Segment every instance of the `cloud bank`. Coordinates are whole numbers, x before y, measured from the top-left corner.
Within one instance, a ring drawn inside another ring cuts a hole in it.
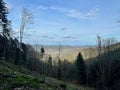
[[[56,11],[60,13],[65,15],[66,16],[77,19],[91,19],[96,17],[97,13],[99,10],[99,8],[91,9],[87,11],[83,12],[80,11],[76,9],[70,9],[62,7],[54,6],[45,6],[42,5],[38,6],[38,9],[41,10],[51,10]]]

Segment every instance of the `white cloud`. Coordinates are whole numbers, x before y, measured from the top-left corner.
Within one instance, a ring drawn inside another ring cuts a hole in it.
[[[96,14],[97,16],[98,8],[94,9],[92,9],[88,11],[84,12],[81,12],[77,10],[73,9],[72,9],[68,11],[67,16],[68,16],[78,19],[88,19],[95,18]]]
[[[95,16],[96,16],[99,9],[99,8],[92,9],[88,11],[82,12],[76,9],[70,9],[62,7],[54,6],[42,6],[42,5],[38,7],[38,9],[43,10],[51,10],[58,11],[60,13],[64,14],[69,17],[79,19],[86,19],[95,18]]]
[[[51,6],[49,8],[50,10],[54,10],[58,11],[62,13],[65,12],[69,12],[69,9],[61,7]]]
[[[84,14],[85,13],[80,12],[76,10],[70,10],[68,14],[67,12],[67,16],[78,19],[85,19],[86,18]]]
[[[53,39],[54,37],[53,38],[54,35],[46,33],[42,34],[41,33],[41,37],[48,40],[49,39]]]
[[[72,40],[79,40],[80,37],[79,36],[69,35],[65,35],[64,34],[63,39],[66,39],[69,40],[67,39]]]
[[[63,31],[68,30],[66,29],[68,28],[64,27],[59,30]]]
[[[71,36],[70,35],[67,35],[63,36],[63,38],[71,38]]]
[[[48,7],[47,7],[40,5],[40,7],[39,5],[37,9],[44,10],[48,10]]]
[[[92,9],[85,14],[86,17],[95,17],[97,13],[99,10],[99,8],[94,8],[96,9]]]

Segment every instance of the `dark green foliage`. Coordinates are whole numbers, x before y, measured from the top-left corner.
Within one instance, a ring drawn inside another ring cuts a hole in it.
[[[64,60],[62,63],[62,69],[61,67],[62,71],[62,76],[65,81],[67,79],[68,69],[68,64],[67,60]]]
[[[26,63],[26,66],[29,70],[34,71],[41,72],[41,64],[40,57],[39,59],[40,54],[34,50],[34,49],[31,45],[27,45],[27,46],[26,50],[27,48],[26,54],[25,58],[26,56],[26,61],[25,59]]]
[[[58,62],[58,66],[57,77],[59,79],[61,79],[62,75],[62,69],[61,60],[59,58]]]
[[[1,57],[4,58],[6,60],[7,59],[7,52],[8,52],[10,46],[9,38],[10,38],[11,22],[7,19],[8,10],[6,6],[6,3],[3,0],[0,0],[0,26],[2,31],[2,34],[0,38],[1,38],[0,44],[1,43],[3,49],[0,50],[1,51],[0,54],[2,55]],[[2,42],[1,42],[2,41]],[[3,44],[3,45],[2,44]],[[2,54],[3,54],[3,55]]]
[[[2,34],[3,32],[3,36],[8,37],[10,36],[10,32],[9,32],[11,28],[10,26],[11,22],[7,19],[8,10],[6,6],[6,3],[2,0],[0,0],[0,24],[2,27],[2,32],[3,30]]]
[[[5,46],[7,43],[7,39],[1,35],[0,36],[0,57],[5,59],[5,54],[6,56],[5,51],[7,50]],[[5,43],[5,44],[4,45],[4,43]]]
[[[119,90],[120,88],[120,59],[119,61],[120,57],[120,48],[112,51],[107,52],[109,53],[105,53],[101,55],[101,59],[100,61],[97,56],[97,58],[98,60],[97,60],[90,64],[91,65],[87,68],[89,68],[88,81],[89,85],[95,87],[100,90],[102,89],[103,90]]]
[[[82,85],[86,84],[86,65],[85,64],[82,56],[81,53],[79,53],[75,62],[76,67],[77,71],[76,75],[77,73],[77,79],[79,84],[84,84]]]
[[[17,61],[15,60],[19,60],[17,58],[17,54],[16,53],[20,51],[18,49],[17,51],[18,41],[19,40],[10,38],[9,41],[9,47],[7,49],[7,57],[6,58],[8,59],[5,59],[9,61],[7,62],[15,63]],[[19,56],[18,55],[18,57],[19,57]]]
[[[45,52],[43,45],[41,48],[41,56],[42,58]]]
[[[52,76],[53,70],[52,61],[52,57],[50,56],[48,57],[47,68],[47,74],[48,76]]]
[[[67,66],[68,70],[66,73],[67,75],[67,79],[73,81],[77,81],[76,78],[77,78],[76,75],[76,66],[75,65],[71,63],[67,63],[68,67]],[[68,73],[67,74],[67,72],[68,72]]]
[[[22,44],[22,51],[20,48],[19,52],[19,56],[20,54],[19,59],[19,65],[25,67],[26,67],[27,55],[27,50],[28,52],[27,44],[26,46],[23,42]]]
[[[99,68],[98,63],[95,62],[88,67],[87,68],[89,69],[88,80],[88,84],[94,87],[96,86],[96,82],[99,69],[98,66]]]
[[[21,49],[17,48],[16,47],[15,52],[14,64],[17,65],[19,64],[19,59],[20,55],[19,57],[20,50]]]

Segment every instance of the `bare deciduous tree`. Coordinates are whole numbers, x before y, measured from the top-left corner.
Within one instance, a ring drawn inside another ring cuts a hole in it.
[[[32,18],[33,20],[32,14],[27,8],[23,8],[22,13],[22,18],[21,16],[22,19],[20,27],[20,48],[21,46],[22,43],[24,30],[26,26],[32,23]]]
[[[20,50],[19,55],[19,64],[17,65],[22,65],[21,52],[22,51],[23,51],[22,47],[22,43],[24,31],[25,27],[32,23],[32,15],[30,11],[26,8],[23,8],[22,13],[22,18],[21,16],[22,19],[20,27],[20,41],[19,46]]]
[[[112,64],[111,59],[109,53],[111,50],[115,50],[113,49],[114,47],[113,46],[117,41],[116,42],[115,38],[103,39],[99,36],[97,36],[98,46],[98,55],[99,57],[98,58],[100,62],[99,61],[99,65],[100,71],[98,76],[99,76],[101,80],[101,83],[102,87],[101,85],[102,90],[104,90],[106,84],[105,80],[106,81],[110,78],[105,76],[109,76],[111,67],[111,62]],[[106,55],[108,56],[103,56],[103,54]]]

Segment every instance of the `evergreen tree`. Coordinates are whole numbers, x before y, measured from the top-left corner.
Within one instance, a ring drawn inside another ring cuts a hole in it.
[[[77,77],[78,83],[83,85],[86,84],[86,65],[85,64],[82,56],[81,53],[79,53],[75,62],[76,68]]]
[[[42,58],[45,52],[45,50],[43,46],[41,48],[41,56]]]
[[[66,81],[67,76],[66,78],[68,71],[67,64],[67,60],[64,60],[62,66],[62,74],[64,75],[62,75]]]
[[[8,10],[6,6],[6,3],[2,0],[0,0],[0,25],[3,38],[4,36],[3,45],[4,43],[3,47],[3,51],[2,51],[4,59],[6,60],[8,55],[7,54],[9,53],[7,53],[10,46],[10,40],[9,42],[10,37],[11,23],[7,18]]]
[[[48,66],[48,76],[52,76],[53,69],[52,64],[52,57],[49,55],[47,64],[48,64],[47,68]]]
[[[11,27],[10,29],[11,25],[11,22],[7,19],[8,9],[6,6],[6,3],[2,0],[0,0],[0,24],[2,28],[2,33],[4,37],[9,37],[10,35],[10,31]]]
[[[58,62],[58,66],[57,77],[59,79],[61,79],[62,75],[62,69],[61,60],[59,58]]]

